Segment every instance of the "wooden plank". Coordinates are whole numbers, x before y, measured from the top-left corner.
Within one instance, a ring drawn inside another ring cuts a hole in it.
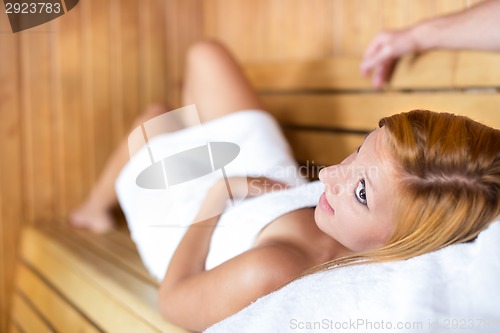
[[[51,325],[55,331],[62,332],[100,332],[100,330],[96,327],[77,310],[41,279],[25,265],[19,263],[17,269],[17,286],[20,291],[29,298],[30,302],[37,310]]]
[[[381,14],[382,18],[382,30],[389,30],[400,29],[404,28],[408,26],[409,17],[409,13],[408,9],[409,1],[399,0],[380,0],[379,3],[383,9]],[[374,31],[373,33],[374,35],[380,31]]]
[[[117,260],[116,257],[112,257],[103,249],[104,245],[97,245],[100,241],[89,242],[89,239],[82,239],[77,237],[73,231],[57,226],[55,227],[49,225],[38,229],[55,241],[73,251],[73,254],[92,264],[92,268],[107,276],[112,276],[115,280],[126,292],[132,294],[126,297],[131,296],[144,303],[155,310],[157,309],[157,295],[158,283],[154,280],[148,277],[144,277],[135,270],[131,268],[134,264],[124,265],[122,260]],[[127,257],[131,254],[127,251],[123,251]],[[135,261],[141,265],[142,263]]]
[[[248,63],[244,64],[245,72],[253,86],[260,91],[285,91],[290,92],[304,90],[322,90],[320,89],[336,90],[372,89],[370,81],[359,74],[360,57],[336,57],[315,61],[290,61],[255,63]]]
[[[366,47],[373,35],[380,30],[382,19],[381,13],[382,7],[378,1],[373,1],[355,0],[347,1],[343,0],[342,3],[341,15],[342,25],[341,29],[343,34],[340,38],[340,42],[343,56],[352,56],[359,57],[363,54]],[[371,13],[368,15],[362,15],[362,13]],[[316,15],[322,12],[318,11],[317,10]]]
[[[80,10],[81,30],[80,28],[81,38],[81,74],[82,90],[81,94],[82,98],[82,109],[86,111],[81,113],[81,122],[80,126],[82,129],[81,142],[81,146],[83,158],[81,169],[83,171],[84,187],[84,192],[88,193],[94,183],[97,176],[95,157],[95,139],[93,123],[94,114],[93,107],[92,85],[94,81],[92,67],[92,33],[91,29],[92,21],[92,11],[91,6],[94,1],[80,1],[76,9]]]
[[[110,97],[111,107],[109,111],[111,113],[113,146],[116,147],[123,139],[126,132],[124,120],[124,114],[123,110],[124,106],[124,99],[123,95],[127,93],[123,89],[122,83],[124,82],[123,77],[123,73],[127,71],[123,67],[123,46],[123,33],[121,21],[121,10],[122,6],[135,8],[129,3],[124,5],[122,1],[116,0],[110,0],[109,3],[110,12],[109,19],[109,38],[111,42],[110,53]]]
[[[91,67],[90,66],[91,76],[90,88],[91,96],[91,108],[85,111],[92,113],[92,132],[94,136],[94,144],[93,151],[95,158],[94,165],[96,173],[95,176],[100,173],[114,147],[113,141],[114,131],[111,96],[111,82],[110,78],[112,61],[111,56],[111,47],[114,43],[110,39],[110,17],[111,13],[108,1],[92,0],[90,8],[90,17],[84,16],[86,20],[84,23],[89,25],[85,28],[90,30],[90,45],[85,45],[85,47],[90,47]],[[93,182],[98,178],[95,178],[91,181]]]
[[[21,92],[19,71],[20,67],[20,60],[19,35],[12,33],[7,19],[1,19],[0,24],[0,48],[2,56],[0,63],[0,162],[0,208],[0,307],[0,331],[6,331],[11,307],[11,296],[13,288],[14,264],[16,259],[19,234],[22,222],[26,221],[24,213],[23,200],[23,167],[22,150],[21,101]]]
[[[6,330],[5,329],[8,317],[7,311],[8,307],[6,303],[9,298],[5,295],[10,295],[10,290],[7,290],[6,271],[5,262],[9,259],[3,250],[0,255],[0,331]],[[4,225],[2,217],[2,192],[0,189],[0,242],[4,243]],[[0,176],[2,173],[2,168],[0,162]]]
[[[141,95],[141,107],[145,108],[152,103],[165,102],[166,81],[165,54],[167,49],[166,44],[164,20],[163,16],[164,12],[164,1],[144,0],[138,8],[139,12],[140,62],[141,69],[140,73]]]
[[[459,53],[456,68],[457,66],[457,71],[455,79],[455,87],[500,87],[500,53],[496,53],[464,51]]]
[[[18,324],[22,331],[26,332],[35,333],[43,333],[54,332],[53,328],[33,309],[31,305],[27,303],[26,299],[18,293],[13,294],[13,306],[12,317],[14,321]]]
[[[274,41],[271,27],[267,22],[266,18],[276,1],[262,0],[247,1],[243,0],[215,0],[207,4],[207,6],[212,6],[211,13],[207,13],[210,25],[206,33],[207,36],[215,38],[223,42],[234,53],[235,57],[241,61],[248,61],[257,60],[270,56],[275,52],[266,49],[266,40],[270,44]],[[268,35],[266,29],[269,29],[270,33]],[[240,38],[243,34],[246,38]]]
[[[23,332],[22,332],[20,326],[15,322],[11,319],[9,325],[9,331],[7,332],[12,333],[25,333]]]
[[[204,5],[202,1],[194,0],[177,0],[172,7],[168,1],[165,7],[168,12],[166,17],[165,28],[167,32],[167,45],[169,45],[166,58],[167,78],[168,89],[172,91],[167,95],[169,104],[170,103],[176,108],[184,106],[181,100],[182,86],[182,82],[185,69],[186,53],[191,45],[202,37],[202,33],[203,15],[202,10]],[[174,34],[168,31],[173,30]]]
[[[144,282],[122,270],[118,269],[93,253],[58,234],[53,230],[46,230],[42,232],[33,228],[27,228],[23,233],[22,252],[23,258],[74,304],[85,313],[100,327],[107,331],[132,332],[156,332],[160,331],[185,332],[165,322],[161,317],[157,309],[157,290]]]
[[[396,69],[388,87],[393,90],[408,89],[445,89],[475,87],[500,87],[500,55],[496,53],[473,52],[432,51],[419,55],[409,55],[402,58]],[[361,77],[359,70],[360,57],[338,56],[321,60],[307,61],[272,61],[260,63],[248,63],[244,64],[245,71],[254,87],[260,91],[284,91],[291,92],[305,90],[372,90],[369,79]]]
[[[345,18],[342,11],[343,6],[343,1],[332,1],[332,12],[330,13],[332,28],[330,39],[333,48],[331,56],[340,56],[342,53],[342,40],[345,36],[343,29],[344,26],[343,21]]]
[[[440,0],[435,3],[436,9],[435,13],[433,14],[436,16],[444,15],[460,11],[466,8],[466,0],[456,1],[458,0]]]
[[[136,249],[131,249],[108,238],[108,235],[98,235],[86,230],[72,228],[67,225],[58,225],[51,228],[56,228],[61,234],[91,251],[101,258],[112,263],[116,266],[126,270],[154,286],[159,287],[158,282],[149,274],[142,261]]]
[[[183,61],[185,57],[184,50],[181,51],[180,44],[182,42],[180,36],[182,32],[187,34],[187,32],[181,24],[183,16],[181,11],[188,1],[169,1],[165,3],[165,36],[168,47],[168,50],[165,57],[165,65],[167,73],[167,91],[165,92],[167,102],[171,108],[178,108],[183,106],[182,95],[182,80],[184,69]],[[205,6],[206,2],[204,0],[200,5]]]
[[[407,27],[427,19],[433,18],[437,15],[435,6],[438,1],[434,0],[419,0],[417,1],[406,1],[406,11],[407,19],[405,25]]]
[[[294,59],[298,60],[323,58],[332,55],[333,43],[320,41],[330,41],[332,37],[332,20],[331,16],[333,4],[330,0],[295,1],[283,0],[269,0],[249,2],[242,0],[236,6],[246,4],[244,17],[240,14],[231,18],[232,21],[227,23],[227,29],[234,29],[233,34],[235,38],[230,44],[239,51],[243,42],[246,47],[244,51],[244,59],[251,59],[256,61],[264,57],[268,60],[277,60]],[[239,36],[243,35],[247,36],[250,32],[254,37],[249,41]],[[221,7],[222,19],[227,17],[224,12],[227,7]],[[319,42],[311,43],[311,39]]]
[[[56,73],[55,82],[57,94],[56,111],[58,118],[55,147],[59,150],[59,158],[57,162],[60,171],[57,175],[60,189],[58,197],[58,206],[59,216],[66,216],[83,200],[86,190],[85,180],[86,166],[85,162],[88,156],[84,156],[85,134],[85,128],[83,124],[84,113],[83,96],[83,78],[82,35],[81,6],[77,6],[72,10],[70,15],[65,15],[58,19],[53,21],[56,26],[54,37],[55,41],[54,56],[56,60],[54,64]]]
[[[500,87],[500,54],[496,53],[465,51],[456,52],[432,51],[419,55],[412,55],[403,57],[396,69],[396,70],[389,86],[394,89],[417,89],[448,88],[494,87]]]
[[[217,0],[205,0],[202,4],[202,16],[203,14],[202,22],[203,26],[202,28],[204,36],[210,38],[215,38],[217,35],[217,25],[218,21],[217,10]]]
[[[120,74],[122,78],[121,84],[122,94],[122,108],[124,132],[122,133],[123,138],[132,126],[132,123],[141,111],[140,92],[140,67],[139,54],[140,50],[139,43],[139,15],[138,7],[141,3],[137,1],[125,4],[120,0],[120,20],[121,40],[119,53],[121,58],[121,65]]]
[[[488,93],[465,93],[451,92],[427,93],[423,93],[349,94],[334,94],[326,95],[322,94],[264,95],[263,100],[268,110],[273,113],[281,124],[310,127],[350,129],[366,131],[377,127],[380,118],[397,113],[418,109],[427,109],[442,112],[448,112],[467,116],[475,120],[495,128],[500,128],[500,94]]]
[[[485,0],[466,0],[468,8],[469,7],[470,7],[474,5],[484,1]]]
[[[296,160],[302,165],[307,166],[309,171],[308,177],[312,179],[317,178],[317,173],[320,167],[331,165],[338,164],[357,149],[362,143],[365,137],[363,134],[341,133],[319,131],[299,130],[284,130],[285,135],[292,148]]]
[[[454,87],[454,80],[457,57],[457,52],[433,51],[417,55],[409,55],[402,58],[396,67],[390,82],[389,87],[393,89],[423,89],[450,88]]]
[[[55,166],[53,156],[53,139],[52,135],[53,127],[52,119],[53,115],[53,100],[51,80],[52,72],[52,57],[50,45],[51,34],[47,32],[35,32],[29,30],[20,32],[21,36],[22,82],[21,87],[26,94],[24,100],[24,108],[22,113],[25,148],[24,160],[26,164],[24,176],[27,195],[25,199],[28,203],[27,207],[29,221],[48,219],[53,217],[55,212],[54,205],[55,190],[54,181]]]
[[[133,251],[137,251],[136,245],[135,244],[131,238],[130,233],[127,228],[120,228],[116,229],[116,228],[107,233],[106,235],[107,239],[116,243]]]

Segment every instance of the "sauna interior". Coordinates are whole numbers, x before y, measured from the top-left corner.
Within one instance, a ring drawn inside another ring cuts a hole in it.
[[[469,7],[480,1],[474,0],[202,0],[82,0],[75,7],[59,18],[25,31],[13,33],[3,7],[0,16],[0,319],[0,332],[27,332],[39,322],[40,328],[49,321],[30,299],[38,290],[29,283],[39,271],[20,255],[23,229],[58,224],[60,234],[66,227],[67,216],[83,199],[97,178],[112,150],[129,131],[134,118],[151,103],[165,103],[174,108],[182,106],[180,93],[186,51],[193,42],[206,38],[221,40],[236,56],[261,88],[266,103],[276,109],[281,121],[287,122],[287,114],[279,112],[287,96],[296,93],[307,100],[310,87],[300,88],[285,95],[273,97],[272,90],[285,89],[278,84],[266,88],[261,71],[266,68],[294,68],[299,63],[319,63],[329,61],[346,66],[343,80],[357,86],[344,91],[358,90],[358,96],[378,96],[391,93],[391,87],[375,92],[368,80],[360,77],[357,66],[369,41],[378,31],[405,27],[423,19]],[[302,152],[297,147],[301,163],[313,156],[321,163],[335,162],[321,157],[322,152]],[[313,138],[302,133],[294,134],[288,129],[292,144],[299,147]],[[437,82],[442,78],[437,74],[429,73],[420,81]],[[498,81],[496,87],[487,97],[499,105]],[[500,77],[498,55],[488,60],[496,64],[496,77]],[[302,118],[314,117],[314,110],[305,110]],[[353,98],[369,108],[370,100]],[[448,54],[434,58],[446,64]],[[26,238],[35,242],[38,236],[30,234]],[[35,248],[33,253],[44,254]],[[20,279],[27,285],[20,287]]]

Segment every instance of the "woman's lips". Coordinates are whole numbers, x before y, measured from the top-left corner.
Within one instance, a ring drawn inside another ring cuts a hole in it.
[[[322,193],[322,194],[320,197],[318,205],[319,205],[321,209],[322,209],[327,213],[331,215],[335,214],[333,209],[327,201],[325,193]]]

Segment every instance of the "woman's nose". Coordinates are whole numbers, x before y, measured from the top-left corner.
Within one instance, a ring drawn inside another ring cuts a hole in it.
[[[322,169],[321,170],[318,176],[321,182],[325,184],[330,184],[334,182],[338,175],[337,168],[339,167],[337,165],[326,167]]]
[[[335,195],[339,195],[342,191],[341,192],[342,187],[341,183],[338,177],[338,173],[337,166],[329,166],[331,167],[321,169],[320,173],[319,174],[319,178],[324,185],[325,183],[325,192]]]
[[[322,169],[319,174],[319,179],[325,184],[326,190],[332,194],[336,195],[340,195],[344,192],[344,188],[345,180],[343,177],[344,170],[342,169],[343,165],[337,165],[328,167]]]

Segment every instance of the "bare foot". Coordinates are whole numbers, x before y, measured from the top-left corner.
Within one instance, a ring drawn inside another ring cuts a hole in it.
[[[109,210],[101,207],[95,204],[90,201],[87,201],[70,214],[69,221],[72,226],[79,228],[89,229],[91,231],[98,234],[103,234],[114,228],[115,222],[113,217]]]

